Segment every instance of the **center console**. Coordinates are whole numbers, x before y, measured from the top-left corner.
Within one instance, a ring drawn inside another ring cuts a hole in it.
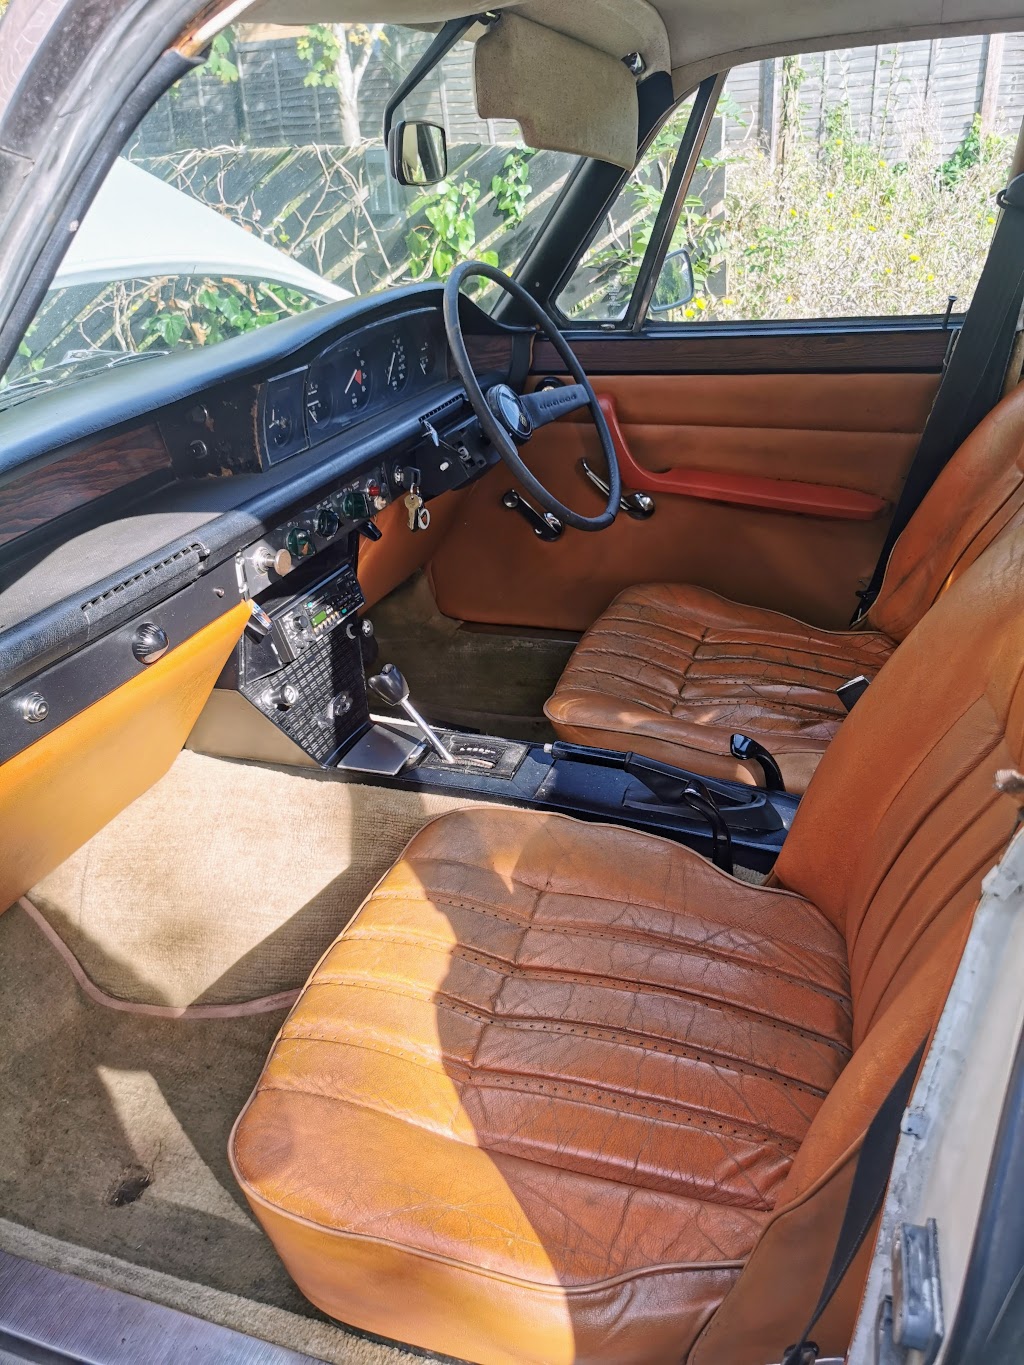
[[[359,614],[364,602],[355,572],[354,545],[338,556],[319,556],[261,594],[258,608],[217,688],[245,709],[246,746],[218,747],[216,740],[193,744],[204,751],[289,763],[312,762],[342,779],[524,806],[631,827],[687,843],[728,871],[734,862],[760,870],[771,869],[797,809],[798,799],[786,793],[707,779],[638,755],[561,743],[533,744],[448,729],[432,729],[412,704],[405,678],[387,665],[367,684],[375,650],[371,626]]]

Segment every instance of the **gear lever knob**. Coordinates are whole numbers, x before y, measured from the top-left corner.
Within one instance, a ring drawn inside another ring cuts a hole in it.
[[[367,686],[379,699],[392,706],[400,707],[415,724],[427,742],[445,762],[454,762],[453,758],[437,734],[410,701],[409,687],[404,676],[394,664],[386,663],[379,672],[367,679]]]
[[[394,664],[386,663],[378,673],[368,678],[367,683],[369,687],[378,697],[389,705],[400,706],[408,700],[410,693],[408,684],[404,676]]]

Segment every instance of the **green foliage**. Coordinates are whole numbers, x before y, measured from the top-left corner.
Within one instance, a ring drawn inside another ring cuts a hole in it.
[[[527,215],[531,191],[529,176],[529,162],[533,153],[526,149],[515,149],[506,156],[499,171],[492,177],[491,186],[496,205],[508,227],[518,226]]]
[[[419,226],[410,231],[406,239],[410,255],[410,272],[419,281],[435,278],[446,279],[457,262],[473,257],[477,238],[474,215],[481,196],[480,182],[469,177],[458,180],[453,177],[441,182],[428,193],[415,199],[408,209],[410,218],[422,210],[428,226]],[[480,252],[478,258],[496,266],[499,258],[494,251]]]
[[[961,144],[941,166],[938,172],[939,181],[946,189],[953,189],[969,171],[982,164],[999,159],[1005,140],[994,134],[983,134],[980,114],[975,114],[971,126]]]
[[[305,294],[279,285],[257,284],[232,278],[215,281],[208,278],[203,280],[199,288],[165,298],[160,291],[151,292],[149,300],[154,307],[141,320],[141,349],[157,340],[173,349],[184,342],[191,345],[213,344],[231,337],[241,335],[278,321],[283,315],[302,311],[311,305]]]
[[[338,88],[337,64],[341,51],[342,42],[329,24],[311,24],[297,38],[297,54],[312,67],[303,83],[311,87],[326,86]]]
[[[204,70],[225,84],[236,83],[239,79],[239,69],[231,58],[233,50],[233,34],[230,28],[223,31],[214,38]]]

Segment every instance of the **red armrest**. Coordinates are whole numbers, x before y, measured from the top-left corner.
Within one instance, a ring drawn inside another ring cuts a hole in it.
[[[885,500],[869,493],[839,487],[725,472],[712,472],[681,467],[662,472],[650,471],[636,461],[629,449],[619,421],[614,397],[599,394],[599,402],[607,421],[620,466],[623,488],[628,490],[684,496],[732,505],[754,507],[831,519],[870,520],[879,516],[887,507]]]

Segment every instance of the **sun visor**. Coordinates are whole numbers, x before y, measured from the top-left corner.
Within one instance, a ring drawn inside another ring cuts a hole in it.
[[[579,154],[632,170],[638,151],[638,101],[636,80],[621,60],[584,42],[511,13],[506,13],[480,38],[475,47],[476,104],[481,118],[515,120],[520,126],[529,147]]]

